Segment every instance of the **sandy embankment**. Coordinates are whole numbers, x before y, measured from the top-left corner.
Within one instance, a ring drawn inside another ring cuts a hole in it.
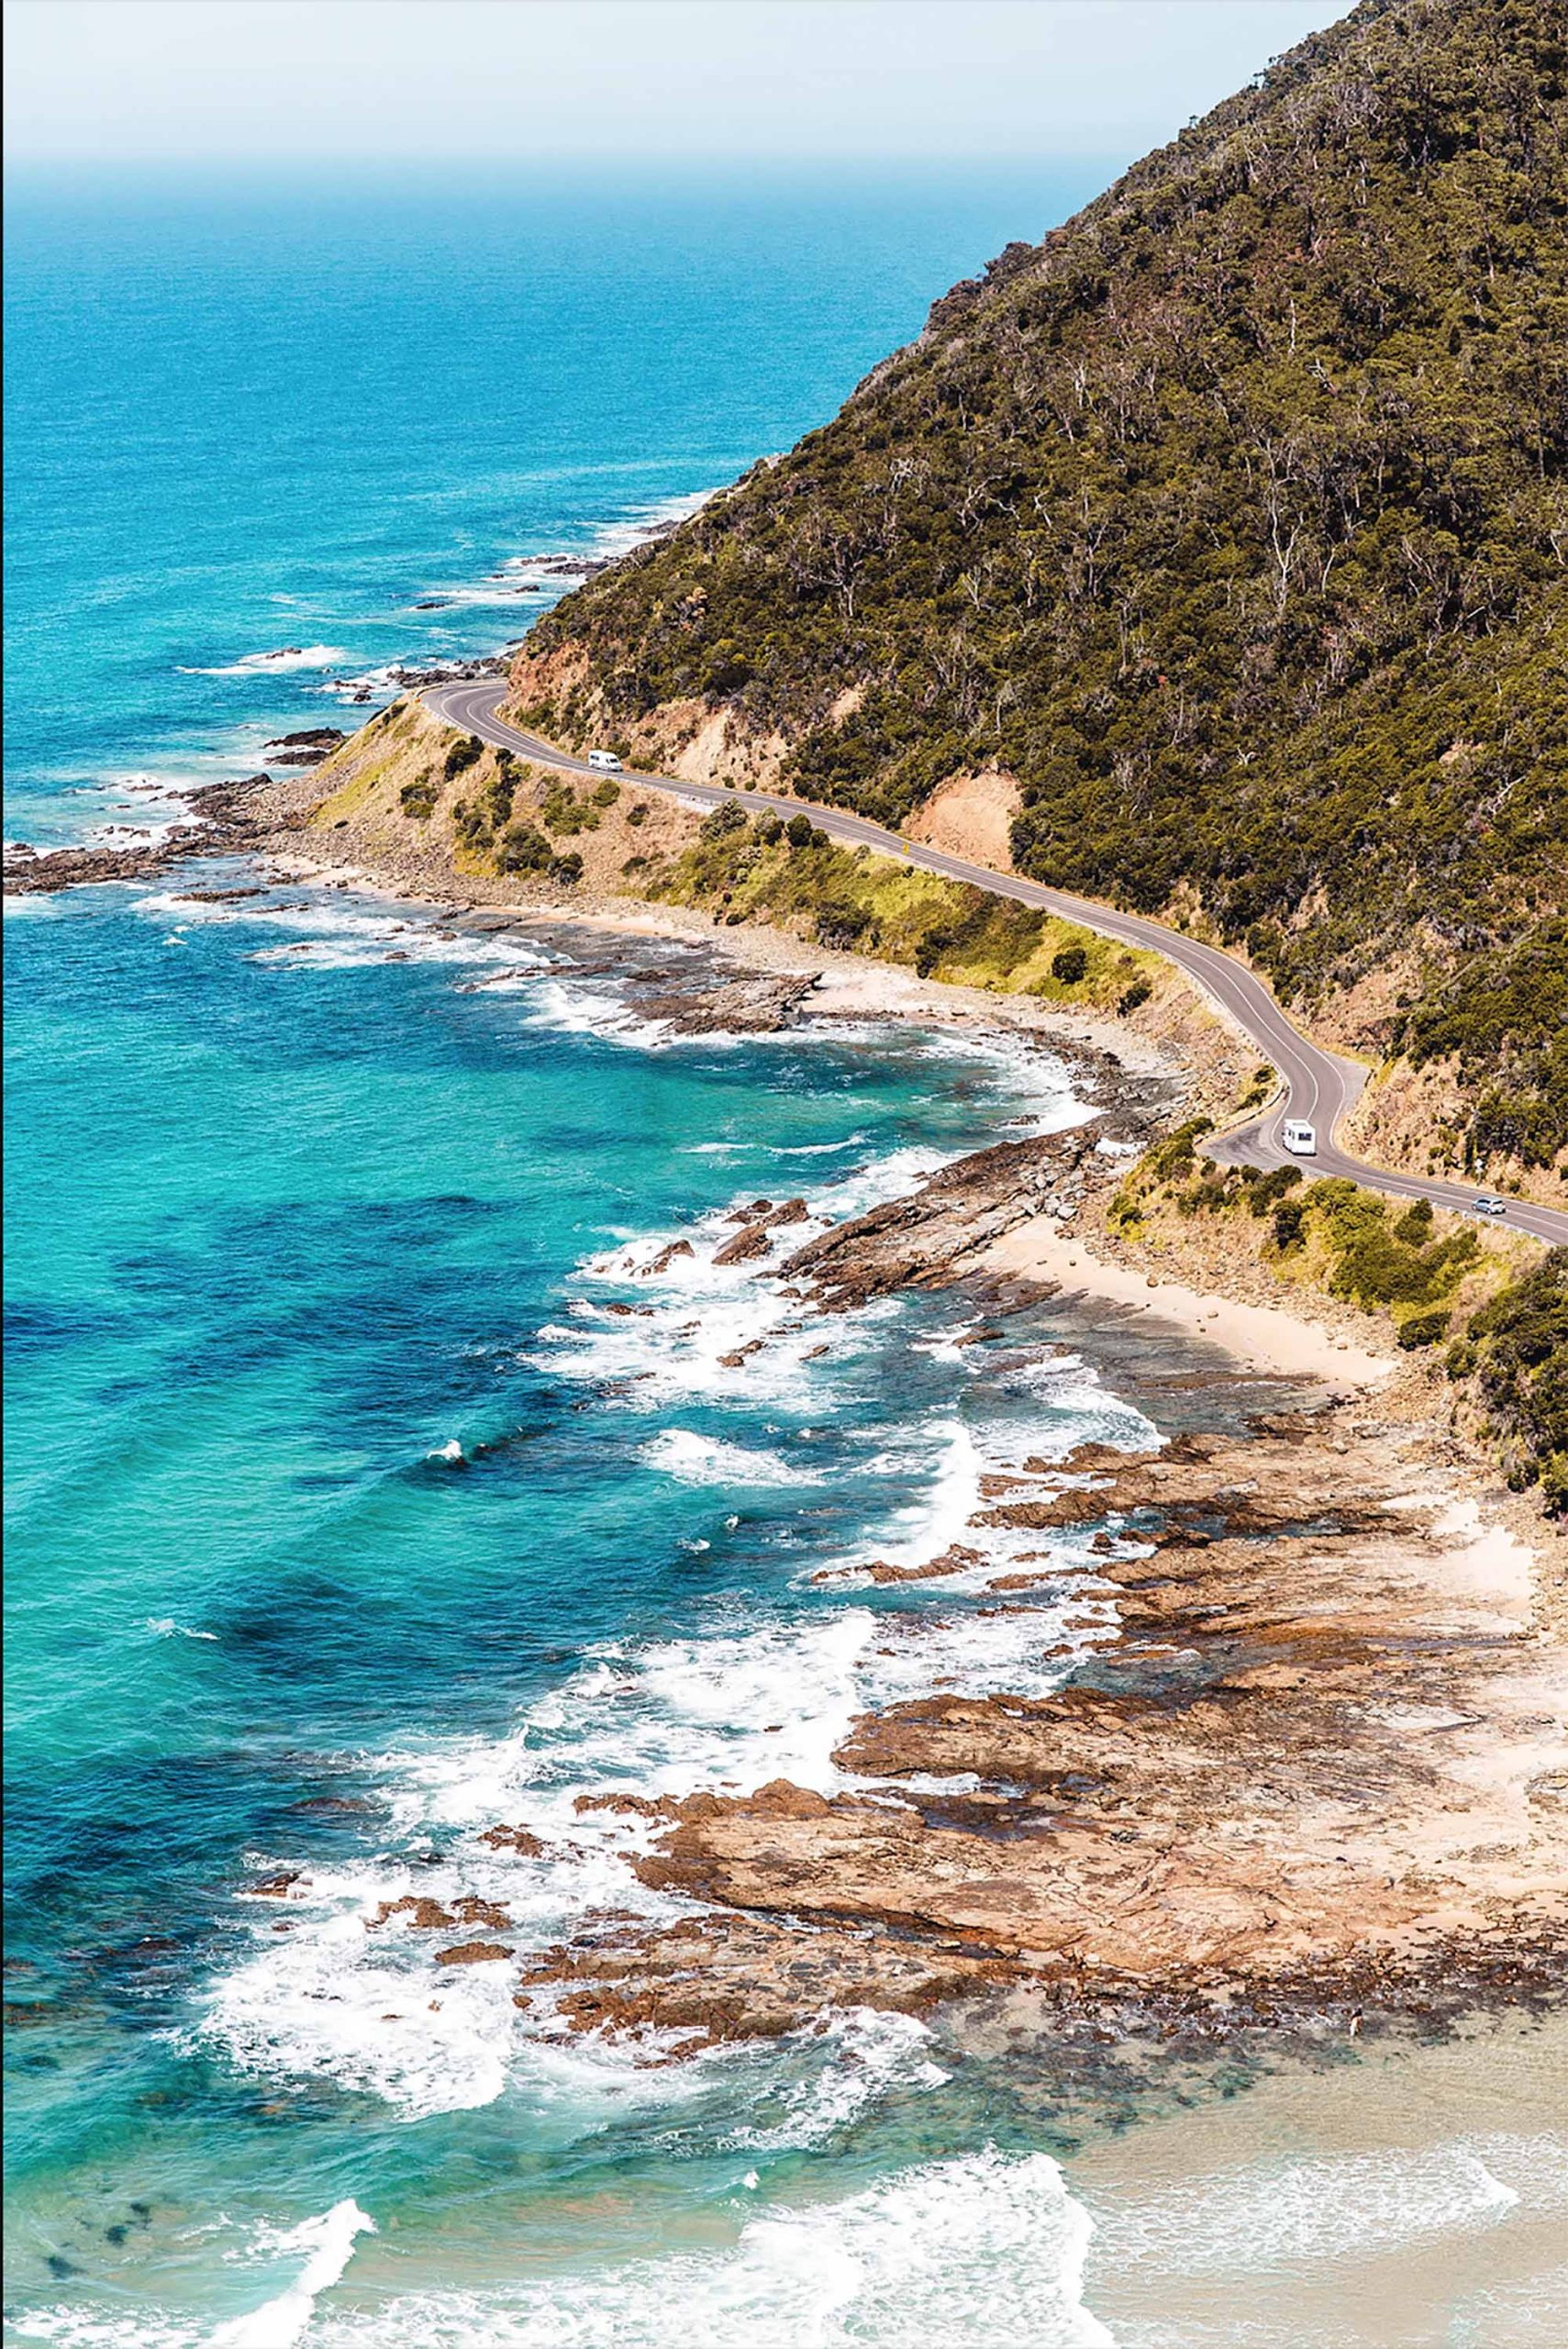
[[[990,1262],[1000,1271],[1041,1280],[1112,1306],[1148,1314],[1151,1320],[1217,1343],[1241,1367],[1277,1376],[1315,1378],[1340,1388],[1371,1389],[1388,1378],[1397,1367],[1395,1354],[1376,1352],[1336,1331],[1323,1320],[1194,1288],[1162,1275],[1146,1274],[1096,1256],[1084,1239],[1064,1232],[1057,1219],[1040,1214],[1002,1238],[992,1251]]]

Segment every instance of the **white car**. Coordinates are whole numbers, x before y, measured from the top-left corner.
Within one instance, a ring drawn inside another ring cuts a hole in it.
[[[1498,1218],[1506,1216],[1507,1209],[1507,1202],[1494,1195],[1482,1195],[1473,1201],[1474,1212],[1491,1217]]]
[[[1285,1149],[1296,1155],[1312,1155],[1316,1153],[1317,1142],[1315,1128],[1310,1122],[1300,1119],[1287,1119],[1283,1126],[1282,1140]]]
[[[589,751],[587,762],[590,768],[608,772],[622,772],[622,762],[617,754],[607,750],[595,749]]]

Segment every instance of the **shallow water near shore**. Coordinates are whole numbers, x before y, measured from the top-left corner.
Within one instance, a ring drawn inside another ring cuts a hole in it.
[[[662,1909],[628,1866],[643,1829],[580,1798],[838,1779],[832,1752],[858,1709],[929,1689],[1047,1691],[1104,1618],[1082,1536],[1052,1542],[1073,1602],[999,1612],[973,1578],[880,1588],[839,1569],[931,1557],[962,1533],[985,1473],[1095,1437],[1130,1446],[1292,1395],[1064,1299],[1001,1317],[958,1292],[819,1320],[717,1254],[741,1202],[800,1197],[803,1238],[979,1144],[1085,1116],[1082,1085],[1047,1052],[886,1026],[681,1040],[638,1006],[702,960],[686,949],[522,921],[510,931],[222,864],[7,908],[10,1217],[8,2336],[80,2344],[535,2343],[1234,2344],[1523,2344],[1561,2338],[1562,2030],[1297,2062],[1073,2066],[981,2020],[835,2013],[778,2043],[700,2055],[582,2041],[510,1997],[517,1967],[587,1913]],[[385,207],[33,195],[14,217],[11,827],[41,842],[160,815],[170,787],[254,767],[269,735],[356,714],[390,661],[488,650],[539,608],[523,555],[611,549],[822,416],[954,274],[1068,207],[1064,183],[981,190],[666,192],[656,205],[605,188]],[[442,1969],[395,1901],[495,1908],[502,1960]],[[486,1844],[502,1821],[542,1848]]]

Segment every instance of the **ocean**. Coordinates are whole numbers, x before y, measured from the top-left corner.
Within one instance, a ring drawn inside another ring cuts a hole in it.
[[[1028,1358],[989,1369],[962,1296],[876,1304],[821,1332],[715,1256],[738,1200],[800,1195],[817,1230],[984,1141],[1073,1122],[1090,1107],[1050,1055],[867,1023],[766,1038],[672,1038],[638,1012],[638,985],[693,950],[540,923],[500,938],[417,907],[214,863],[154,883],[8,901],[7,2337],[79,2344],[453,2343],[1026,2344],[1523,2341],[1560,2176],[1542,2128],[1471,2125],[1436,2089],[1401,2143],[1316,2077],[1239,2139],[1216,2082],[1097,2099],[1028,2058],[869,2011],[687,2063],[566,2033],[493,1962],[431,1976],[422,1938],[368,1917],[404,1898],[500,1902],[523,1958],[602,1910],[670,1911],[626,1866],[638,1827],[578,1798],[837,1780],[832,1752],[856,1711],[928,1688],[1044,1693],[1062,1678],[1062,1612],[998,1613],[977,1590],[815,1579],[875,1556],[929,1557],[962,1531],[986,1472],[1084,1440],[1156,1441],[1129,1359],[1041,1308],[1018,1321]],[[191,785],[254,771],[284,731],[360,721],[395,663],[490,651],[521,634],[574,562],[617,551],[825,417],[954,278],[1064,216],[1104,175],[1089,167],[968,177],[623,181],[596,172],[479,184],[19,183],[8,216],[7,834],[44,846],[172,823]],[[539,1839],[530,1858],[481,1842],[498,1820]],[[1370,2290],[1406,2330],[1357,2330]]]

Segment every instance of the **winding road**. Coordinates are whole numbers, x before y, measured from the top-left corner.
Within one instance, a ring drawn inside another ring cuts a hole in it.
[[[1262,981],[1232,956],[1160,923],[964,860],[892,832],[853,813],[784,796],[626,771],[626,782],[676,795],[689,804],[711,806],[732,800],[754,813],[806,814],[830,837],[852,845],[865,845],[913,865],[1078,923],[1096,932],[1166,957],[1186,974],[1281,1074],[1283,1093],[1260,1119],[1216,1139],[1207,1148],[1218,1160],[1262,1167],[1296,1163],[1307,1174],[1345,1176],[1391,1197],[1418,1198],[1473,1217],[1476,1188],[1372,1166],[1345,1154],[1332,1141],[1337,1124],[1358,1099],[1367,1074],[1361,1064],[1316,1046],[1290,1021]],[[422,699],[434,716],[487,743],[574,774],[594,774],[586,760],[572,756],[515,727],[499,714],[507,688],[505,679],[489,679],[427,687]],[[1556,1244],[1568,1243],[1568,1213],[1509,1198],[1505,1217],[1484,1219]],[[1286,1118],[1309,1120],[1318,1131],[1318,1152],[1307,1162],[1285,1152],[1280,1133]]]

